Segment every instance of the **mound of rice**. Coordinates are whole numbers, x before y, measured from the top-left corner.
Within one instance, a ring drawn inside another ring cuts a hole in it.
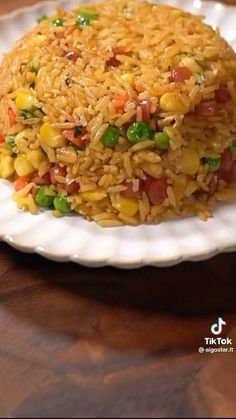
[[[192,15],[171,7],[132,0],[116,0],[81,7],[69,13],[59,9],[54,17],[41,17],[35,29],[25,35],[4,58],[0,71],[0,177],[13,181],[16,191],[14,198],[19,208],[36,213],[39,207],[52,208],[56,216],[75,212],[105,227],[157,222],[178,216],[197,214],[204,220],[209,216],[214,203],[228,201],[236,197],[233,182],[236,178],[236,55],[220,34],[202,22],[202,17]]]

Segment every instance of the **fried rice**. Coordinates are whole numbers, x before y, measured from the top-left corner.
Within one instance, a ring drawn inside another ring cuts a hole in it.
[[[236,178],[236,54],[219,33],[203,22],[203,16],[195,16],[172,7],[140,1],[115,0],[84,6],[68,12],[59,9],[55,16],[40,18],[37,26],[23,37],[4,58],[0,70],[0,176],[13,182],[16,190],[14,198],[19,208],[36,214],[40,208],[51,208],[56,216],[75,212],[105,227],[159,222],[170,218],[195,214],[206,220],[210,215],[215,203],[234,200],[236,195],[233,184]]]

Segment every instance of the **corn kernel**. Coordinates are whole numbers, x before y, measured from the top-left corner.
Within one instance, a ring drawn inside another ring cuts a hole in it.
[[[43,44],[44,44],[47,39],[47,37],[46,36],[41,34],[36,34],[38,35],[34,35],[34,37],[32,37],[29,43],[31,47],[35,46],[39,46]]]
[[[144,163],[142,163],[141,167],[143,171],[152,177],[156,178],[160,178],[161,177],[163,173],[163,169],[161,165],[156,163],[152,163],[146,162]]]
[[[217,58],[216,57],[218,56],[218,50],[217,46],[211,47],[210,45],[209,47],[205,47],[204,50],[204,55],[203,53],[204,58],[212,60]]]
[[[184,114],[188,112],[188,107],[184,101],[183,100],[180,94],[173,92],[167,92],[169,93],[165,93],[161,96],[160,103],[161,109],[165,112],[177,113],[178,114]]]
[[[183,57],[181,60],[181,64],[188,68],[193,74],[200,73],[204,72],[203,71],[203,68],[198,64],[196,60],[190,57]]]
[[[29,138],[31,130],[29,129],[25,129],[18,133],[15,137],[15,142],[17,147],[17,151],[20,152],[24,153],[26,148],[26,144],[25,141]]]
[[[189,197],[195,192],[196,192],[199,187],[198,183],[196,181],[190,180],[187,185],[185,189],[185,196]]]
[[[138,206],[138,200],[136,199],[119,196],[119,198],[115,199],[112,204],[115,209],[123,214],[127,215],[128,216],[135,216],[138,211],[139,207]]]
[[[135,79],[135,78],[134,74],[130,73],[126,72],[128,73],[125,73],[121,75],[121,79],[125,82],[131,85],[134,85]]]
[[[13,175],[15,171],[14,168],[14,158],[11,157],[6,155],[1,155],[0,158],[0,176],[5,179],[7,179]]]
[[[175,140],[175,131],[173,127],[172,126],[168,126],[166,127],[165,127],[163,131],[165,132],[172,141]]]
[[[97,188],[96,190],[84,192],[81,192],[79,195],[81,199],[88,202],[92,202],[99,201],[103,199],[107,196],[107,192],[103,189],[101,188]]]
[[[31,163],[26,157],[25,155],[20,155],[15,159],[14,166],[15,170],[18,176],[23,177],[27,176],[34,172],[35,170],[35,169]]]
[[[30,129],[26,129],[21,131],[15,136],[15,141],[18,146],[17,142],[18,143],[20,140],[24,139],[27,139],[29,137],[30,133]]]
[[[28,159],[35,169],[39,170],[41,166],[43,163],[48,161],[46,156],[45,155],[42,150],[38,149],[37,150],[33,150],[28,153],[27,156]]]
[[[177,44],[173,44],[175,45],[170,46],[167,48],[166,48],[165,52],[167,56],[167,57],[171,58],[177,55],[181,52],[181,49],[179,45]]]
[[[181,172],[177,177],[178,181],[177,179],[177,182],[182,188],[185,188],[187,184],[187,176],[185,174],[181,174]]]
[[[41,126],[40,130],[40,134],[41,140],[43,144],[49,147],[55,148],[64,147],[66,144],[66,138],[62,135],[61,130],[58,129],[54,127],[49,123],[45,123]]]
[[[181,168],[183,172],[184,173],[188,175],[194,175],[198,172],[200,165],[200,158],[198,152],[191,148],[184,148],[182,151],[182,155],[180,159],[180,162]]]
[[[35,97],[30,94],[27,90],[23,90],[19,91],[16,97],[15,104],[17,109],[20,110],[28,110],[33,108],[35,101]]]

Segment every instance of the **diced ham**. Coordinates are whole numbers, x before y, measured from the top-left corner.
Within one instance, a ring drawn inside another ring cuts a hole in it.
[[[233,157],[230,151],[229,150],[225,150],[221,157],[221,163],[219,171],[222,173],[228,173],[231,169],[233,162]]]
[[[227,86],[221,86],[215,93],[215,97],[218,103],[222,103],[223,104],[227,103],[230,99],[230,94],[228,90]]]
[[[151,116],[150,112],[152,104],[151,104],[150,100],[146,99],[142,99],[144,100],[137,100],[136,102],[137,106],[140,106],[142,111],[142,121],[145,122],[150,122]]]
[[[117,67],[122,63],[114,56],[112,57],[108,60],[106,61],[106,65],[109,67]]]
[[[215,100],[209,100],[207,101],[203,101],[196,105],[195,110],[195,114],[198,116],[208,117],[211,116],[216,116],[219,112],[219,105],[217,101]]]
[[[58,176],[66,177],[67,173],[66,167],[62,167],[59,165],[55,164],[50,170],[50,178],[51,182],[50,183],[54,184],[54,185],[58,183],[55,177]]]
[[[185,81],[190,79],[192,75],[192,73],[187,67],[181,66],[179,67],[172,68],[171,73],[171,75],[169,79],[170,82],[180,83],[184,83]]]
[[[33,182],[37,185],[50,185],[51,183],[51,178],[50,173],[46,173],[44,176],[40,176],[39,173],[40,172],[36,172],[32,175],[31,180]]]
[[[79,183],[75,182],[71,182],[73,183],[67,184],[65,185],[65,189],[68,194],[74,194],[78,192],[80,188],[80,187]]]
[[[77,53],[73,51],[70,51],[65,54],[65,58],[66,58],[71,61],[76,62],[78,58],[78,54]]]
[[[148,178],[145,185],[145,190],[149,198],[150,202],[154,205],[162,205],[167,196],[167,184],[165,179],[158,179],[150,177],[148,177]]]
[[[122,192],[122,195],[128,198],[139,197],[141,194],[143,188],[141,187],[143,186],[140,180],[139,182],[139,186],[137,190],[135,192],[133,189],[133,183],[125,184],[124,186],[128,187],[127,188],[126,190]]]

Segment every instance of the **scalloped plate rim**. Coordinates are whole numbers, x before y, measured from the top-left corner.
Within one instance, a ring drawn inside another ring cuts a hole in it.
[[[81,258],[78,254],[67,255],[69,254],[59,255],[47,250],[40,244],[35,247],[25,245],[14,239],[14,235],[0,235],[0,242],[4,242],[8,244],[13,248],[19,251],[30,254],[36,254],[52,261],[59,262],[73,262],[86,267],[92,267],[96,268],[99,267],[112,266],[121,269],[137,269],[145,266],[162,267],[170,267],[185,262],[198,262],[207,260],[223,252],[226,253],[232,253],[236,251],[236,244],[234,243],[224,246],[218,246],[203,253],[200,251],[192,255],[186,255],[178,256],[175,258],[163,260],[149,260],[147,259],[139,261],[133,261],[122,263],[122,261],[109,259],[101,261],[94,259]]]
[[[201,261],[206,260],[222,252],[236,252],[236,238],[234,242],[224,245],[218,245],[214,246],[209,245],[206,251],[197,250],[193,253],[173,256],[171,258],[165,257],[167,258],[143,258],[138,260],[135,258],[124,262],[117,257],[100,259],[94,255],[89,258],[83,258],[78,252],[70,255],[67,251],[63,254],[59,254],[47,249],[44,245],[39,243],[37,246],[31,246],[20,239],[21,235],[9,234],[0,234],[0,241],[8,243],[11,247],[29,254],[35,253],[48,259],[58,262],[74,262],[87,267],[97,267],[112,266],[123,269],[130,269],[139,268],[144,266],[167,267],[179,264],[179,263],[189,261]],[[9,20],[16,18],[21,14],[28,14],[31,12],[37,12],[38,9],[51,7],[55,8],[64,1],[59,0],[55,1],[50,0],[45,2],[41,2],[31,5],[19,8],[9,13],[0,16],[0,21]],[[211,7],[219,5],[222,9],[231,10],[236,14],[236,10],[235,6],[222,4],[223,3],[212,1],[204,1],[203,3],[205,7]],[[196,11],[201,11],[201,5]],[[68,4],[73,1],[68,0]],[[88,223],[85,219],[84,223]],[[78,4],[81,2],[78,0]],[[84,4],[86,1],[82,1]]]

